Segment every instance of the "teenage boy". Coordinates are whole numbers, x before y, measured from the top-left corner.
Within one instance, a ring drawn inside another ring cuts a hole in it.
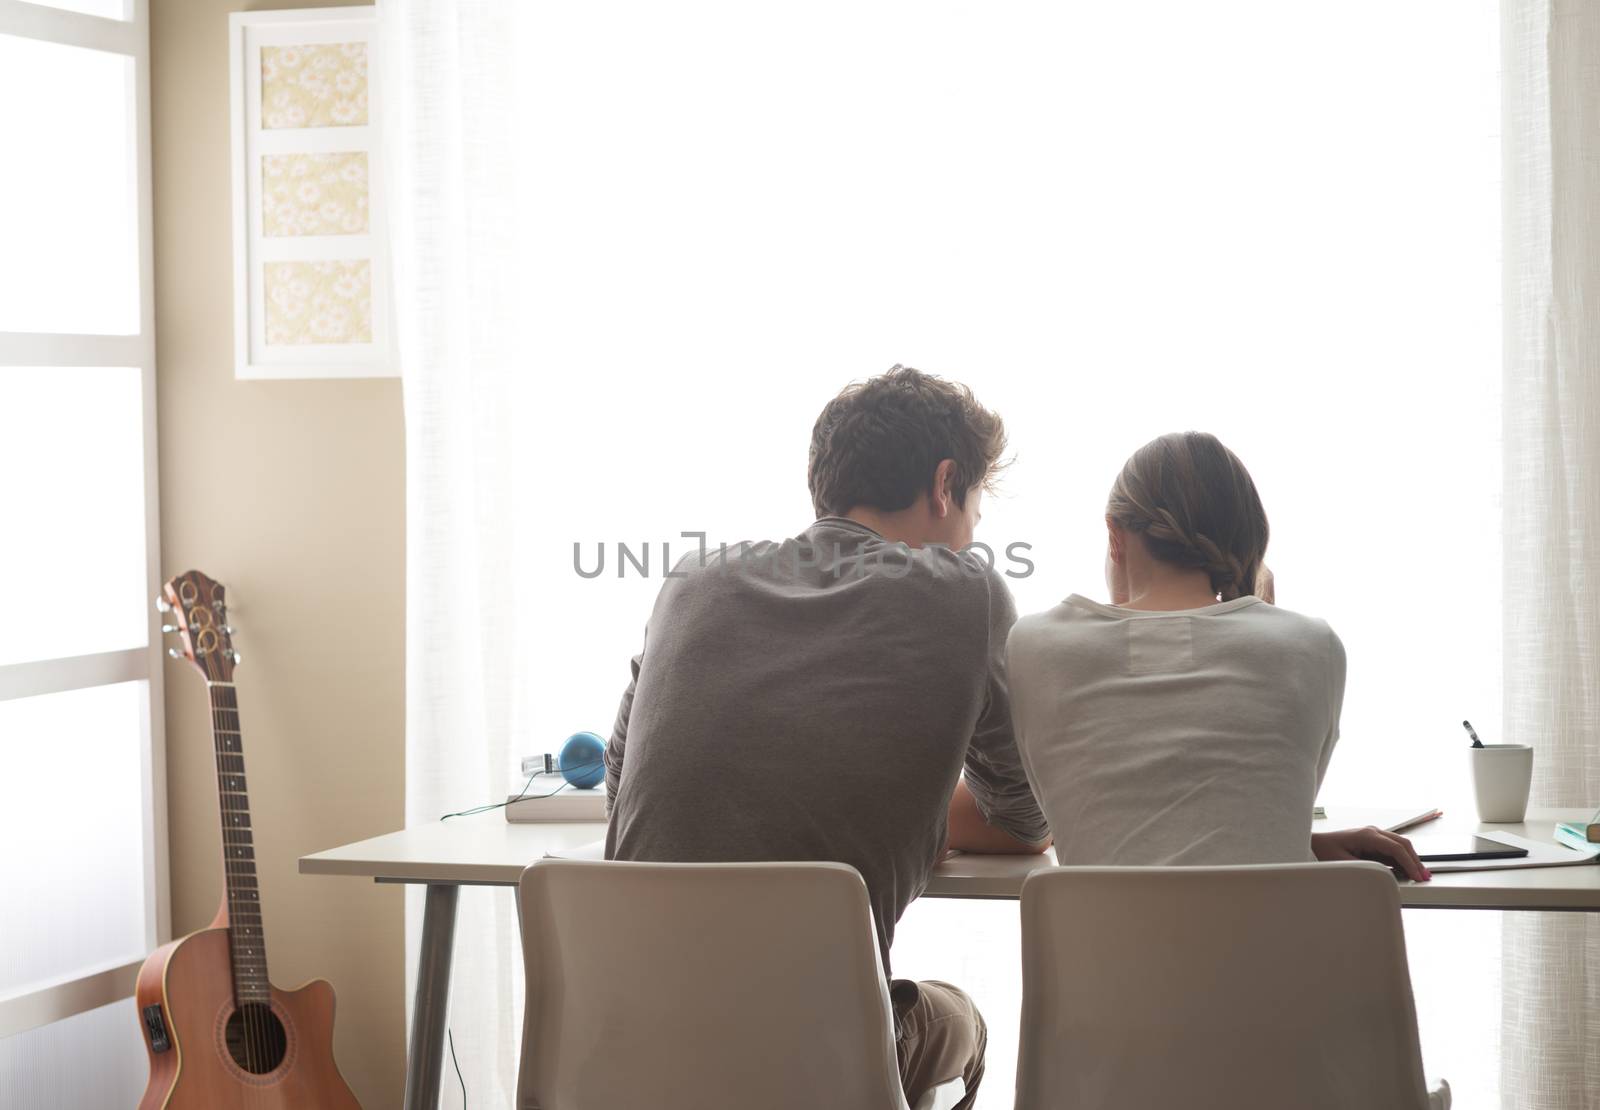
[[[825,860],[851,864],[866,880],[886,972],[896,921],[923,889],[942,852],[1038,853],[1049,844],[1049,830],[1024,774],[1013,732],[1003,660],[1016,609],[1002,579],[983,556],[967,551],[1006,443],[1002,422],[960,385],[901,366],[845,389],[824,408],[813,429],[807,475],[818,520],[792,539],[709,549],[682,561],[660,590],[606,753],[608,803],[607,858],[650,861]],[[967,1083],[963,1108],[973,1105],[984,1068],[986,1027],[971,999],[949,983],[891,980],[899,1062],[907,1102],[959,1075]]]

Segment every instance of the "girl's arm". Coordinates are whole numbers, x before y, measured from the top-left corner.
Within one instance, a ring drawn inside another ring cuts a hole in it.
[[[1375,827],[1367,827],[1312,835],[1312,852],[1319,861],[1357,860],[1373,860],[1397,868],[1413,881],[1426,881],[1431,879],[1431,874],[1418,856],[1411,842],[1406,838]]]

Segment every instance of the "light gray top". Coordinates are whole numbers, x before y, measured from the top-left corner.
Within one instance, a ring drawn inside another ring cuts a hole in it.
[[[825,517],[794,538],[690,555],[661,589],[607,748],[607,789],[612,802],[606,858],[653,861],[832,860],[858,868],[870,892],[886,971],[895,923],[907,905],[924,890],[946,836],[948,802],[962,770],[980,809],[992,824],[1027,842],[1041,842],[1049,833],[1026,780],[1012,730],[1002,653],[1016,610],[1002,579],[977,554],[891,544],[863,524]]]
[[[1345,678],[1345,651],[1327,624],[1250,597],[1180,612],[1143,612],[1106,605],[1074,595],[1054,609],[1019,620],[1009,636],[1008,653],[1017,730],[1024,762],[1056,837],[1056,854],[1062,865],[1216,865],[1310,861],[1309,816],[1337,737]]]

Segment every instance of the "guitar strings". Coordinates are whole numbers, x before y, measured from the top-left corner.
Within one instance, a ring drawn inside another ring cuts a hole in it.
[[[236,803],[222,809],[225,845],[235,849],[234,864],[225,863],[226,894],[240,893],[242,903],[228,896],[230,955],[236,958],[242,939],[246,957],[245,976],[258,983],[267,1000],[263,1003],[244,1002],[240,997],[237,963],[234,981],[235,1003],[239,1017],[246,1071],[253,1076],[266,1074],[273,1063],[270,988],[265,969],[264,938],[260,909],[259,878],[253,896],[234,883],[239,870],[254,876],[253,826],[248,830],[241,827],[238,818],[249,812],[247,800],[239,813]],[[241,797],[247,798],[241,727],[236,689],[232,685],[208,687],[213,715],[219,773],[235,775]],[[244,1101],[251,1105],[260,1105],[262,1092],[252,1083],[244,1091]],[[235,918],[240,907],[251,911],[242,927]],[[224,754],[232,754],[236,769],[223,768]],[[236,926],[250,930],[243,934],[233,932]],[[209,675],[213,660],[207,659]],[[229,734],[234,738],[231,745],[226,741]],[[245,857],[247,838],[250,855]]]
[[[268,1032],[258,1004],[246,1003],[243,1024],[251,1031],[254,1056],[250,1069],[253,1074],[262,1074],[269,1062]],[[256,947],[245,947],[247,977],[253,981],[258,977],[253,973],[258,965],[264,969],[264,962],[259,960],[261,939],[258,913],[253,924],[249,919],[236,923],[244,931],[233,935],[249,946],[254,940]],[[222,705],[223,722],[228,724],[230,710],[234,726],[239,724],[235,690],[227,687],[215,687]],[[236,869],[253,871],[253,829],[248,835],[238,827],[239,815],[236,811],[234,830],[236,845],[244,845],[248,840],[252,867],[243,866],[244,848],[240,847]],[[242,743],[234,743],[233,748],[239,785],[245,785]],[[248,893],[236,882],[240,877],[236,874],[235,892],[243,903],[248,901]],[[245,907],[237,901],[230,911],[230,920]],[[242,741],[241,728],[228,730]],[[240,803],[236,801],[234,807],[239,808]]]
[[[248,964],[252,980],[257,982],[263,999],[248,1008],[248,1024],[253,1027],[256,1055],[252,1074],[266,1074],[273,1067],[273,1019],[271,1011],[271,991],[266,972],[263,924],[260,911],[259,882],[254,861],[254,845],[253,826],[247,830],[239,828],[236,823],[236,843],[248,844],[249,863],[245,868],[251,875],[255,890],[239,889],[242,900],[240,909],[246,916],[246,936]],[[241,786],[246,783],[242,741],[236,688],[230,686],[215,688],[222,692],[225,713],[231,714],[234,740],[233,748]],[[241,799],[243,810],[248,814],[248,800],[246,796]]]
[[[210,711],[219,796],[219,813],[221,821],[224,873],[224,898],[228,914],[228,934],[231,978],[235,1005],[245,1036],[244,1048],[246,1069],[249,1069],[251,1052],[243,1007],[239,999],[237,952],[233,931],[232,870],[231,859],[236,858],[236,839],[231,830],[228,796],[228,783],[224,757],[225,742],[221,732],[222,720],[219,710],[216,687],[209,684],[215,680],[211,667],[211,659],[206,659],[208,707]]]
[[[224,896],[233,1000],[239,1023],[239,1048],[244,1058],[244,1069],[252,1075],[263,1074],[273,1057],[271,1023],[270,988],[265,971],[263,931],[261,927],[259,890],[245,897],[246,906],[253,905],[255,960],[249,961],[262,970],[259,979],[267,994],[266,1016],[259,1013],[260,1007],[240,1001],[239,935],[236,931],[235,868],[254,874],[253,831],[239,827],[243,813],[231,812],[227,776],[234,773],[241,788],[244,782],[244,767],[236,697],[224,698],[222,691],[234,692],[231,684],[221,687],[217,652],[196,653],[191,642],[188,658],[200,668],[207,680],[208,706],[211,715],[218,788],[224,871]],[[198,597],[184,598],[182,585],[191,585],[190,592],[198,595],[200,591],[187,582],[175,587],[169,583],[168,592],[175,606],[191,617],[206,603]],[[221,586],[212,585],[212,599],[217,625],[223,624],[224,611]],[[262,1091],[249,1083],[241,1093],[243,1104],[259,1106]],[[237,773],[226,766],[230,747],[238,765]],[[250,836],[251,856],[245,860],[242,836]],[[226,729],[224,713],[232,713],[234,727]],[[228,745],[226,735],[234,736],[234,744]]]
[[[233,969],[234,1000],[240,1023],[245,1070],[253,1075],[263,1073],[269,1055],[268,1030],[256,1007],[240,997],[240,977],[248,977],[252,968],[240,965],[241,939],[248,945],[251,938],[236,932],[238,903],[233,896],[238,890],[235,884],[236,871],[244,866],[242,831],[238,825],[234,804],[227,801],[231,794],[227,776],[232,775],[243,785],[242,729],[226,727],[225,713],[233,713],[233,724],[238,725],[237,699],[227,706],[223,691],[231,688],[213,685],[208,687],[218,772],[220,808],[223,828],[225,898],[228,909],[230,958]],[[237,771],[228,768],[224,757],[228,754],[236,755]],[[236,739],[231,751],[226,737],[231,733]],[[261,938],[257,927],[255,939],[257,949]],[[210,676],[212,661],[207,659],[207,671]]]
[[[222,830],[224,865],[224,896],[228,911],[229,949],[236,1009],[244,1038],[242,1046],[246,1071],[254,1071],[253,1046],[248,1014],[240,997],[237,935],[232,931],[236,925],[233,900],[233,860],[240,858],[230,810],[228,770],[224,754],[227,747],[217,687],[208,685],[208,700],[212,718],[212,727],[218,778],[219,802]],[[215,682],[209,657],[207,663],[208,678]]]
[[[249,857],[248,865],[240,864],[251,876],[252,890],[239,887],[240,911],[245,917],[244,925],[248,975],[259,989],[263,998],[247,1007],[248,1022],[253,1027],[256,1052],[252,1074],[265,1074],[273,1064],[270,986],[267,980],[264,944],[264,931],[260,913],[259,882],[255,865],[253,828],[242,829],[235,821],[236,843],[248,846],[241,851]],[[245,770],[236,689],[230,686],[216,688],[221,692],[225,715],[231,715],[234,753],[241,788],[246,784]],[[248,801],[242,790],[238,805],[247,815]]]

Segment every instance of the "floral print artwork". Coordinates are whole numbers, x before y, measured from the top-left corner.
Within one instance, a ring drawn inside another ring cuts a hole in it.
[[[269,155],[262,158],[262,207],[263,235],[269,236],[365,234],[369,229],[368,198],[368,155],[364,152]]]
[[[367,48],[365,42],[267,46],[261,48],[262,89],[261,126],[266,129],[311,128],[366,125],[368,120]]]
[[[370,260],[268,262],[263,265],[266,320],[265,338],[267,345],[372,343],[372,265]]]

